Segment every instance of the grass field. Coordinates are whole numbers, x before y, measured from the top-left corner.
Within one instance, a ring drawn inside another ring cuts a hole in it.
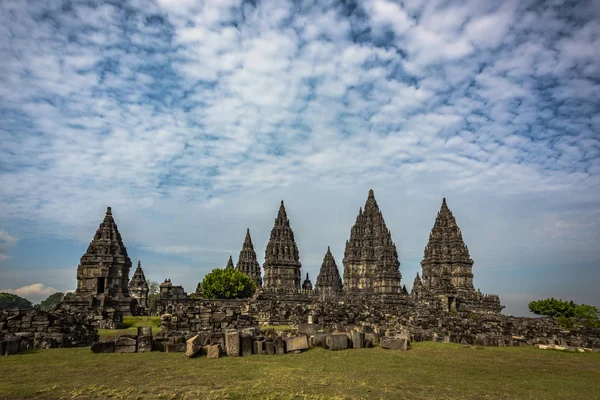
[[[116,330],[108,329],[99,329],[98,333],[100,337],[113,337],[125,334],[132,334],[137,335],[137,327],[142,326],[152,326],[153,335],[160,332],[160,317],[123,317],[123,323],[128,328]]]
[[[180,353],[94,354],[87,348],[39,350],[29,353],[0,358],[0,399],[60,398],[71,399],[222,399],[356,399],[360,398],[417,399],[600,399],[600,353],[573,353],[525,348],[465,348],[457,344],[415,343],[412,350],[403,352],[378,348],[332,352],[318,348],[297,355],[232,357],[210,360],[204,357],[187,359]]]

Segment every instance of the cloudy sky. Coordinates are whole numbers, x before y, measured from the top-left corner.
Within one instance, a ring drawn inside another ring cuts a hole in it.
[[[248,226],[261,262],[280,199],[284,199],[299,248],[304,271],[314,279],[329,244],[340,268],[345,243],[357,213],[372,187],[399,251],[403,281],[410,289],[443,195],[456,216],[474,260],[475,285],[486,293],[498,293],[509,314],[524,315],[528,301],[552,296],[600,305],[600,5],[599,1],[423,1],[419,0],[309,1],[55,1],[0,1],[0,286],[37,302],[56,290],[74,290],[76,283],[76,266],[110,205],[133,262],[140,259],[148,277],[159,282],[168,277],[191,292],[207,271],[225,265],[230,253],[236,260]]]

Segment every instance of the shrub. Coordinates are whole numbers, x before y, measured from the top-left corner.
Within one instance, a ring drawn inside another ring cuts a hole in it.
[[[565,301],[552,298],[544,300],[529,302],[529,310],[535,314],[556,317],[559,325],[568,329],[572,329],[577,322],[587,327],[596,327],[600,326],[599,318],[600,310],[596,307],[584,304],[577,304],[572,301]]]
[[[213,269],[211,273],[207,274],[201,282],[203,297],[208,298],[224,299],[235,298],[247,298],[252,296],[256,290],[256,286],[250,277],[232,267],[228,267],[223,269]]]
[[[33,308],[33,305],[30,301],[15,294],[7,293],[0,293],[0,309],[7,308]]]

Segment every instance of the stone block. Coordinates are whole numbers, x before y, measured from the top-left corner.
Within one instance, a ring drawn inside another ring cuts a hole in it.
[[[143,336],[151,336],[153,335],[151,326],[141,326],[137,328],[137,335],[138,337]]]
[[[240,356],[240,334],[236,331],[230,331],[225,334],[225,344],[226,354],[229,356]]]
[[[373,345],[378,344],[380,343],[379,335],[375,333],[365,333],[365,340],[366,340],[370,341]]]
[[[265,346],[264,347],[265,342],[263,341],[254,341],[253,344],[253,353],[256,354],[263,354]]]
[[[185,356],[189,358],[193,357],[201,351],[203,343],[203,337],[199,335],[195,335],[186,341],[186,349]]]
[[[19,350],[19,340],[17,339],[13,339],[11,340],[6,340],[4,343],[3,355],[7,356],[17,354]]]
[[[303,335],[301,335],[294,337],[290,337],[285,339],[286,347],[287,352],[289,352],[308,349],[308,340],[307,336]]]
[[[208,339],[210,345],[219,344],[223,350],[224,348],[225,350],[225,335],[222,333],[211,333]]]
[[[165,352],[169,353],[174,352],[185,352],[186,350],[186,343],[165,343],[164,348],[165,348]]]
[[[252,336],[248,334],[242,334],[240,335],[241,351],[241,355],[244,356],[248,356],[252,355]]]
[[[137,337],[129,335],[122,335],[117,338],[115,342],[115,346],[131,346],[136,347],[137,343]]]
[[[351,333],[351,339],[353,344],[353,348],[356,349],[364,348],[365,339],[365,335],[364,332],[360,332],[354,331],[352,332]]]
[[[276,351],[275,348],[275,344],[272,342],[265,342],[265,350],[266,354],[270,355],[274,355]]]
[[[348,348],[348,337],[344,332],[339,334],[331,334],[326,336],[325,341],[325,345],[327,349],[334,351],[340,350],[344,350]]]
[[[275,350],[277,355],[280,355],[285,354],[286,350],[285,344],[285,340],[283,338],[279,337],[277,338],[276,338],[274,343],[275,345]]]
[[[301,334],[305,334],[308,336],[314,336],[317,330],[317,325],[315,324],[302,323],[298,325],[298,333]]]
[[[137,352],[148,352],[152,351],[153,345],[153,340],[152,336],[151,336],[145,335],[147,336],[138,336],[137,347]]]
[[[115,348],[114,352],[117,353],[135,353],[137,349],[136,346],[115,346]]]
[[[409,340],[407,338],[398,336],[386,336],[382,337],[380,343],[382,348],[386,349],[399,350],[408,350],[410,346]]]
[[[326,347],[326,342],[325,344],[326,337],[330,335],[329,334],[324,332],[316,332],[314,336],[314,337],[311,338],[311,345],[315,347]]]
[[[164,352],[167,350],[165,349],[166,341],[164,340],[160,340],[154,339],[152,342],[152,350],[155,351]]]
[[[207,358],[211,359],[215,359],[219,358],[221,351],[221,347],[218,343],[214,345],[210,345],[206,347]]]
[[[91,351],[94,353],[114,353],[115,351],[115,342],[113,341],[107,341],[105,342],[94,342],[91,347]]]

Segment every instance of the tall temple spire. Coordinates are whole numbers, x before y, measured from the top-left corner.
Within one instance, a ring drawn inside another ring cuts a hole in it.
[[[230,254],[229,259],[227,263],[226,268],[234,268],[234,265],[232,260],[232,256]]]
[[[264,275],[264,287],[273,287],[300,288],[301,280],[301,264],[299,261],[299,253],[287,215],[283,200],[282,199],[279,209],[265,252]]]
[[[316,282],[316,289],[323,298],[329,297],[333,297],[341,293],[343,286],[339,271],[329,246],[323,260]]]
[[[128,287],[131,297],[137,301],[137,306],[144,310],[148,308],[148,303],[147,301],[149,290],[148,284],[141,266],[141,262],[138,260],[137,267],[133,275],[131,280],[129,282]]]
[[[465,244],[460,230],[453,215],[448,206],[444,197],[429,237],[429,241],[424,251],[424,256],[421,263],[423,270],[423,284],[426,289],[430,290],[434,289],[447,290],[444,286],[450,285],[457,289],[474,290],[472,269],[473,261],[470,257],[468,248]]]
[[[351,229],[350,239],[346,244],[343,261],[344,269],[344,280],[345,290],[349,292],[357,292],[387,294],[401,294],[401,277],[397,251],[389,230],[386,225],[376,200],[372,189],[370,189],[364,209],[360,209],[354,225]]]
[[[112,214],[111,207],[107,207],[106,213],[85,253],[81,258],[77,271],[77,279],[78,285],[73,303],[86,301],[90,306],[112,307],[121,311],[125,315],[131,315],[131,299],[128,288],[129,274],[132,264]]]
[[[257,287],[262,287],[262,281],[260,268],[251,238],[249,229],[248,227],[246,234],[244,242],[238,258],[236,269],[244,273],[250,277],[255,283]]]
[[[307,272],[306,274],[306,278],[303,283],[302,285],[302,289],[307,290],[312,290],[313,288],[312,283],[309,278],[309,274]]]

